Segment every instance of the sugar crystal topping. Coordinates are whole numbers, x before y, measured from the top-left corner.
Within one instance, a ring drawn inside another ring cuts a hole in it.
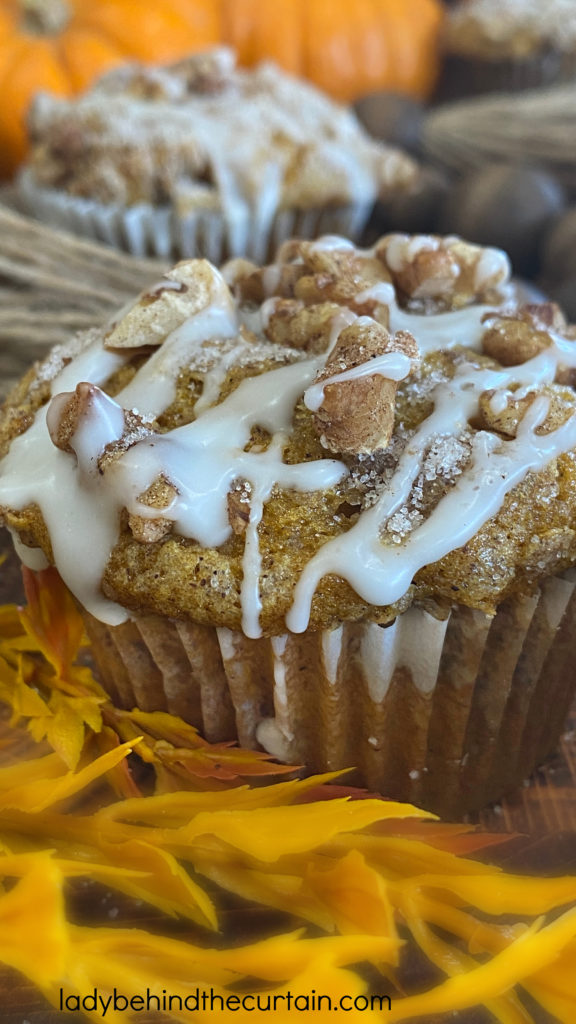
[[[243,299],[234,297],[223,276],[203,260],[180,264],[171,274],[197,275],[202,302],[171,331],[113,399],[100,388],[133,357],[131,351],[106,348],[106,332],[93,332],[67,355],[57,355],[41,373],[50,383],[52,401],[38,410],[33,424],[13,441],[0,466],[0,509],[39,506],[50,537],[54,560],[64,580],[85,607],[105,622],[117,625],[129,616],[125,609],[102,595],[101,583],[107,561],[119,538],[121,512],[159,521],[172,532],[208,548],[219,548],[232,535],[228,499],[236,501],[244,543],[241,595],[243,631],[252,638],[260,635],[262,557],[258,534],[264,508],[276,489],[303,493],[331,490],[347,480],[360,498],[350,527],[322,544],[307,563],[295,587],[286,625],[294,633],[306,630],[317,585],[327,574],[343,577],[365,602],[377,606],[390,605],[404,597],[417,571],[466,543],[499,510],[506,495],[532,471],[542,470],[555,456],[576,449],[576,416],[569,410],[556,429],[545,429],[552,402],[543,389],[552,384],[561,368],[576,367],[576,343],[551,328],[548,347],[520,365],[503,367],[479,355],[487,313],[510,307],[503,254],[483,249],[480,261],[494,297],[494,302],[472,300],[462,308],[426,314],[412,312],[382,268],[382,281],[366,289],[363,279],[328,319],[329,344],[320,355],[271,343],[264,334],[271,314],[268,299],[251,308],[251,331],[243,327]],[[296,405],[302,415],[313,415],[322,399],[316,383],[319,376],[324,389],[364,381],[370,374],[405,382],[406,394],[428,403],[428,411],[414,428],[399,422],[388,445],[352,459],[327,456],[310,461],[286,462],[284,453],[293,431]],[[417,373],[402,353],[380,356],[326,378],[324,370],[341,333],[355,325],[365,331],[377,322],[363,312],[369,302],[374,316],[387,319],[390,332],[411,332],[422,355],[440,353],[451,361],[449,373],[439,365]],[[190,422],[159,434],[152,423],[172,404],[182,370],[197,372],[204,382]],[[476,426],[481,396],[490,393],[498,410],[509,398],[521,388],[530,397],[511,438]],[[329,237],[307,245],[308,258],[355,258],[373,265],[376,250],[356,251],[345,240]],[[220,392],[230,370],[259,364],[272,367],[242,380],[226,394]],[[125,315],[148,317],[150,289]],[[66,444],[56,447],[53,428],[68,415]],[[425,240],[411,250],[410,260],[433,249]],[[283,258],[266,276],[281,282]],[[267,436],[266,444],[252,444],[255,429]]]

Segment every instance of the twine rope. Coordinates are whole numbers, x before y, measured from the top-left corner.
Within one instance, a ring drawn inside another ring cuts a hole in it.
[[[0,397],[4,396],[34,361],[44,357],[53,345],[64,341],[76,332],[100,324],[166,270],[166,265],[156,260],[135,258],[98,244],[88,242],[34,221],[0,203]]]
[[[537,163],[550,169],[569,187],[576,188],[576,87],[565,87],[529,92],[514,96],[500,95],[451,104],[440,108],[429,117],[425,129],[425,144],[430,155],[445,165],[457,171],[472,170],[482,163],[519,160]]]

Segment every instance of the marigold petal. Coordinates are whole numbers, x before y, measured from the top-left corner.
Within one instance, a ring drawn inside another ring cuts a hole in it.
[[[283,856],[312,850],[328,842],[338,835],[363,829],[389,816],[389,806],[385,801],[373,800],[352,801],[348,800],[331,801],[277,808],[258,808],[248,811],[231,811],[201,812],[190,823],[179,830],[178,842],[191,842],[201,837],[214,837],[260,860],[271,862]],[[423,817],[423,812],[409,805],[402,805],[406,816]],[[394,805],[394,816],[399,817],[398,805]]]
[[[22,879],[7,893],[0,896],[0,960],[24,973],[42,989],[63,976],[68,953],[68,939],[62,892],[62,875],[49,854],[39,853],[28,859],[29,869]]]
[[[124,744],[104,754],[79,771],[70,771],[58,777],[53,775],[51,778],[35,777],[2,791],[0,781],[0,809],[8,809],[12,808],[33,813],[43,810],[79,792],[120,762],[132,750],[132,744]],[[28,769],[36,762],[28,762]]]
[[[572,908],[546,927],[539,927],[540,922],[536,922],[523,934],[488,962],[477,967],[466,974],[452,977],[434,989],[420,995],[407,997],[394,1003],[388,1019],[394,1022],[462,1009],[485,1004],[489,1000],[509,991],[557,959],[561,952],[576,935],[576,908]]]
[[[481,872],[477,876],[456,874],[443,876],[428,874],[413,877],[404,883],[408,887],[421,887],[427,889],[441,889],[449,891],[467,904],[474,906],[489,914],[503,914],[536,915],[545,913],[553,909],[576,901],[576,877],[542,878],[509,875],[501,872],[492,875]]]

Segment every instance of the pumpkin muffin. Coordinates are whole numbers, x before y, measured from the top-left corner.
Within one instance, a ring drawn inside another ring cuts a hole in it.
[[[132,64],[110,72],[80,98],[70,100],[48,95],[39,96],[30,113],[31,157],[20,181],[20,196],[31,213],[53,224],[108,242],[138,255],[206,256],[216,263],[229,256],[248,256],[262,262],[282,240],[295,234],[308,238],[332,230],[358,236],[377,198],[386,199],[410,186],[418,172],[415,162],[399,151],[371,140],[352,113],[306,83],[287,75],[270,63],[249,70],[237,69],[232,50],[218,48],[164,68]]]
[[[179,713],[211,739],[235,739],[315,770],[354,767],[358,782],[452,816],[483,804],[523,778],[556,743],[575,686],[571,670],[576,599],[569,571],[576,563],[576,343],[576,334],[555,305],[517,305],[505,254],[448,237],[389,235],[367,251],[335,236],[284,244],[274,263],[261,267],[237,258],[218,271],[205,260],[182,261],[104,328],[81,335],[32,369],[8,399],[0,423],[0,512],[26,565],[54,564],[82,608],[102,681],[119,704]]]
[[[489,92],[512,91],[551,85],[573,80],[576,75],[576,10],[572,0],[547,0],[546,4],[535,0],[464,0],[450,10],[445,27],[445,45],[447,57],[439,91],[444,99]]]

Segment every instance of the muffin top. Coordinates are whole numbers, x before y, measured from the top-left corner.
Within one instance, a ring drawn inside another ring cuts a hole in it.
[[[506,57],[519,58],[532,56],[550,47],[564,51],[573,51],[576,47],[576,9],[572,0],[469,0],[465,0],[449,13],[446,30],[448,48],[452,52],[473,57],[495,58]]]
[[[0,423],[0,512],[27,564],[54,563],[78,600],[99,618],[115,625],[134,612],[159,614],[238,629],[253,637],[329,627],[345,620],[387,623],[414,602],[443,618],[455,601],[491,613],[507,595],[530,592],[541,579],[576,563],[576,401],[572,385],[576,363],[576,334],[554,304],[518,305],[504,253],[448,237],[389,235],[365,251],[338,237],[284,244],[274,264],[263,267],[234,259],[219,272],[205,260],[182,261],[105,327],[79,336],[32,369],[8,399]]]
[[[306,209],[358,202],[366,204],[410,184],[418,171],[413,161],[399,151],[371,140],[352,113],[311,86],[268,63],[249,70],[236,69],[234,52],[224,48],[193,56],[170,66],[154,67],[132,64],[110,72],[80,98],[68,100],[42,93],[34,103],[29,122],[32,145],[29,173],[36,183],[108,204],[132,205],[143,202],[169,205],[182,214],[193,210],[219,210],[230,216],[240,204],[265,219],[271,210],[290,208]]]

